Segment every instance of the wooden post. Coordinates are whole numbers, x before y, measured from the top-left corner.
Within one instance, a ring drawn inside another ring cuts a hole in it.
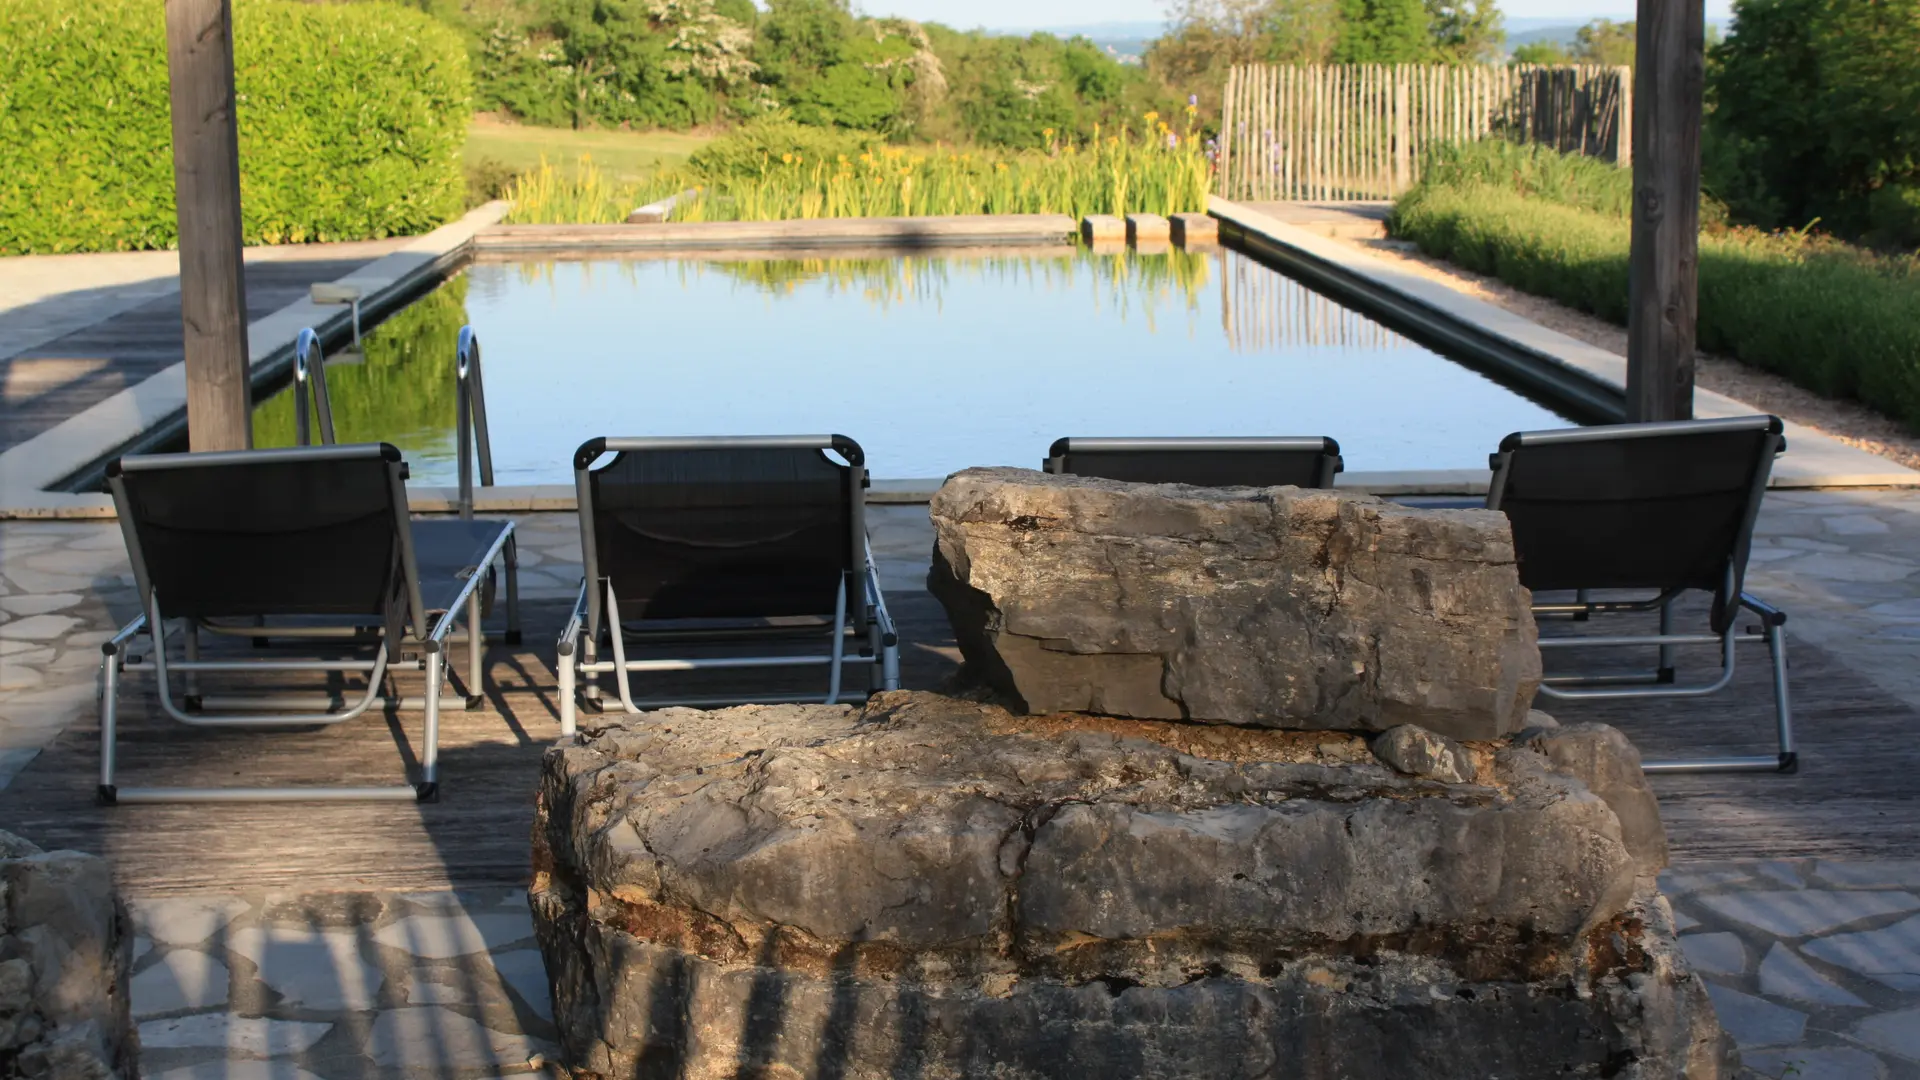
[[[1628,421],[1684,420],[1692,415],[1697,298],[1697,266],[1704,39],[1703,8],[1700,0],[1638,0],[1632,160],[1634,198],[1630,260],[1627,398]]]
[[[247,449],[251,446],[249,371],[230,0],[165,0],[173,150],[179,235],[181,297],[190,449],[194,451]]]

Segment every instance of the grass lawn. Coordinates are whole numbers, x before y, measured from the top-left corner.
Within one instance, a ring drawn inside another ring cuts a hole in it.
[[[543,156],[556,167],[571,171],[584,154],[610,179],[626,183],[646,178],[658,165],[682,163],[691,153],[710,140],[711,136],[672,132],[626,132],[615,130],[575,130],[503,124],[491,117],[475,117],[463,152],[469,165],[491,159],[518,171],[536,168]]]

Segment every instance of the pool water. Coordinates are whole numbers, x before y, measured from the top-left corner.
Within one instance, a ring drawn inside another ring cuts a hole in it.
[[[480,336],[497,484],[570,483],[573,448],[594,435],[843,433],[862,443],[875,478],[930,478],[973,465],[1036,466],[1059,436],[1329,435],[1339,440],[1349,471],[1485,467],[1486,455],[1511,430],[1568,426],[1573,422],[1234,251],[1106,254],[1061,246],[932,255],[773,259],[717,255],[474,264],[367,335],[364,361],[327,368],[340,441],[385,440],[406,451],[415,483],[453,483],[454,347],[459,326],[469,322]],[[287,445],[293,433],[291,397],[284,390],[256,408],[257,444]]]

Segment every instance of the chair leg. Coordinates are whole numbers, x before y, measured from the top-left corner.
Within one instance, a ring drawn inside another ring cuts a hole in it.
[[[576,633],[570,640],[561,642],[561,648],[557,649],[556,660],[561,731],[562,736],[575,735],[577,727],[576,677],[579,658],[580,636]]]
[[[517,536],[509,536],[505,544],[503,556],[505,565],[507,609],[507,629],[502,643],[516,647],[522,640],[519,613],[519,594],[517,578],[518,567],[517,552]]]
[[[440,699],[443,679],[445,653],[441,642],[429,642],[423,656],[426,677],[424,734],[421,759],[422,779],[416,786],[416,797],[419,802],[438,802],[437,782]]]
[[[466,682],[466,707],[471,710],[480,708],[484,702],[484,634],[481,614],[480,591],[477,587],[469,594],[466,613],[468,648],[468,666]]]
[[[836,598],[836,606],[833,623],[829,686],[825,704],[838,704],[842,688],[847,606],[847,578],[842,575]]]
[[[120,656],[117,650],[103,654],[100,693],[100,771],[96,800],[100,805],[111,806],[117,802],[117,788],[115,783],[117,730],[117,700],[120,670]]]
[[[1779,752],[1779,772],[1796,774],[1798,765],[1794,742],[1789,691],[1787,650],[1783,627],[1772,623],[1766,630],[1768,648],[1771,654]]]

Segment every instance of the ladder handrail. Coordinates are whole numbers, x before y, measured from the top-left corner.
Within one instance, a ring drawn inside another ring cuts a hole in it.
[[[463,520],[473,517],[473,465],[477,450],[480,485],[491,487],[495,483],[485,402],[480,343],[472,325],[460,329],[456,352],[458,508]]]
[[[317,412],[322,445],[335,445],[336,436],[325,372],[325,359],[319,337],[312,328],[303,328],[296,339],[294,363],[295,426],[296,444],[300,446],[312,445],[312,424],[310,408]],[[309,404],[309,384],[313,398],[313,406]]]

